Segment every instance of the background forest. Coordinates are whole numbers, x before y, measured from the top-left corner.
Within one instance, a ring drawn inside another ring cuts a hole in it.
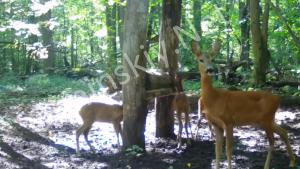
[[[65,77],[78,78],[86,76],[96,77],[105,72],[112,72],[115,66],[121,63],[121,57],[125,2],[121,0],[99,1],[82,0],[74,1],[50,1],[44,0],[40,2],[23,0],[5,0],[0,2],[0,21],[1,25],[0,32],[0,72],[2,79],[14,76],[23,79],[42,73],[48,73]],[[182,4],[181,28],[183,32],[180,37],[182,38],[179,49],[179,71],[188,72],[197,72],[197,65],[189,49],[183,46],[190,43],[191,39],[188,35],[194,35],[196,30],[201,38],[201,47],[206,50],[214,39],[220,38],[222,42],[221,54],[216,58],[216,63],[221,65],[219,70],[222,74],[221,82],[228,84],[250,84],[254,82],[260,83],[255,76],[253,65],[255,61],[250,34],[250,20],[249,1],[236,1],[232,0],[214,1],[196,0],[192,1],[186,0]],[[265,64],[258,66],[267,68],[263,75],[267,77],[261,83],[279,81],[284,83],[278,86],[290,85],[297,87],[299,83],[300,47],[299,33],[300,29],[300,15],[299,11],[300,5],[297,0],[283,1],[278,1],[271,2],[267,30],[268,47],[270,55]],[[150,2],[147,38],[150,58],[157,66],[159,46],[158,41],[160,26],[161,0],[151,0]],[[263,5],[258,11],[263,16]],[[299,91],[295,91],[291,94],[299,95]]]

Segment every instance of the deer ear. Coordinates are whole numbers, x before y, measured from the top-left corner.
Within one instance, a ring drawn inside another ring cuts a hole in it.
[[[199,47],[198,43],[194,40],[193,39],[191,46],[192,51],[196,56],[198,59],[201,58],[202,54]]]

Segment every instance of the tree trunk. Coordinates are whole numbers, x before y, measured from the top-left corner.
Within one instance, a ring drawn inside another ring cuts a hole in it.
[[[106,17],[107,35],[107,45],[108,45],[107,49],[108,61],[109,69],[109,73],[112,74],[113,72],[113,71],[117,65],[117,54],[116,35],[116,3],[115,3],[111,6],[108,4],[106,4]]]
[[[159,44],[160,42],[159,57],[159,67],[164,71],[168,71],[171,77],[172,83],[172,87],[175,87],[174,76],[178,68],[178,53],[175,52],[179,50],[178,49],[179,39],[178,38],[173,30],[174,26],[180,26],[181,10],[181,6],[182,0],[164,0],[163,3],[162,15],[161,24],[160,37]],[[174,120],[173,113],[171,110],[171,104],[174,96],[167,97],[156,98],[156,137],[175,137],[174,130]]]
[[[231,59],[230,48],[230,41],[231,39],[230,34],[232,30],[231,31],[230,18],[230,14],[231,2],[230,0],[226,0],[225,9],[224,17],[225,21],[226,33],[226,53],[227,61],[227,65],[231,66],[232,58]]]
[[[117,21],[118,27],[118,32],[120,47],[120,51],[124,50],[123,49],[123,42],[124,26],[124,16],[125,8],[122,3],[124,2],[124,0],[120,0],[118,4],[117,5],[117,9],[118,23]]]
[[[154,18],[156,14],[158,11],[158,6],[152,6],[149,8],[151,8],[150,10],[149,19],[147,33],[147,42],[145,48],[145,50],[148,54],[149,52],[151,43],[151,39],[153,31]]]
[[[125,25],[123,49],[123,60],[124,72],[128,74],[130,78],[128,82],[123,85],[123,96],[124,118],[123,116],[124,124],[124,128],[123,143],[124,149],[135,145],[145,148],[145,138],[144,134],[145,130],[145,125],[147,113],[147,106],[145,84],[145,72],[138,69],[134,69],[129,62],[134,63],[137,55],[143,56],[142,53],[143,52],[140,48],[140,45],[145,45],[147,30],[148,6],[148,0],[128,0],[126,9],[125,14]],[[139,57],[139,61],[138,64],[143,67],[147,66],[146,65],[146,59],[143,57]]]
[[[181,7],[180,12],[180,14],[181,18],[180,16],[181,22],[180,21],[181,25],[181,26],[184,30],[184,28],[187,24],[187,18],[188,20],[187,15],[188,8],[187,10],[188,3],[189,2],[180,0]],[[174,2],[171,0],[170,1],[169,3]],[[166,0],[162,0],[164,1]]]
[[[95,52],[95,48],[96,44],[95,46],[94,34],[93,30],[89,30],[89,34],[88,32],[89,36],[89,42],[90,52],[90,56],[91,60],[94,60]]]
[[[264,68],[263,70],[266,76],[266,72],[268,68],[271,56],[271,54],[268,48],[268,28],[270,5],[271,0],[265,0],[264,12],[262,18],[262,29],[261,27],[262,33],[262,49],[263,53],[262,60],[262,67]],[[265,84],[265,81],[264,82]]]
[[[249,16],[249,6],[250,0],[245,0],[246,2],[246,3],[241,0],[240,0],[239,5],[240,23],[242,24],[240,25],[241,31],[241,48],[240,61],[245,61],[248,63],[249,63],[249,59],[250,43],[250,38],[249,40],[250,35],[250,31]],[[249,69],[250,67],[250,65],[248,64],[243,65],[244,69]]]
[[[75,28],[71,27],[71,47],[70,51],[71,55],[71,67],[74,68],[76,67],[75,52],[75,36],[74,29]]]
[[[32,68],[35,57],[34,54],[34,50],[36,50],[32,47],[34,47],[34,43],[38,42],[38,36],[36,35],[30,35],[28,38],[28,42],[31,47],[32,48],[28,51],[27,52],[27,58],[25,66],[25,74],[30,74],[32,72]],[[30,15],[28,19],[28,22],[34,24],[38,23],[37,22],[37,20],[35,16],[34,15]]]
[[[42,38],[43,46],[46,47],[48,53],[47,54],[48,56],[46,60],[45,61],[45,66],[44,68],[45,72],[50,73],[51,73],[54,71],[55,63],[55,56],[53,38],[53,32],[49,27],[49,22],[51,18],[51,10],[48,11],[48,12],[40,16],[40,20],[41,26],[40,30],[42,35]],[[43,4],[49,0],[41,0],[42,5]]]
[[[193,5],[193,12],[194,20],[193,20],[195,28],[200,38],[200,42],[198,43],[203,44],[201,43],[202,37],[202,30],[201,26],[202,12],[201,13],[202,5],[202,0],[194,0]]]
[[[250,0],[250,11],[251,25],[252,41],[253,53],[255,58],[254,59],[254,73],[253,71],[254,83],[257,85],[261,85],[265,83],[266,81],[266,69],[267,71],[270,55],[267,48],[267,35],[266,37],[268,24],[264,22],[268,22],[268,14],[264,14],[263,21],[262,25],[263,25],[262,31],[260,27],[261,26],[260,21],[260,15],[259,11],[260,7],[259,4],[259,0]],[[263,11],[268,13],[270,11],[268,10]]]

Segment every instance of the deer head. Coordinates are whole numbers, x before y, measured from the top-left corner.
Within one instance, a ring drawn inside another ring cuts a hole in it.
[[[219,53],[221,46],[221,41],[222,40],[218,39],[216,40],[215,40],[209,52],[203,53],[205,52],[201,52],[200,48],[197,42],[196,41],[192,41],[192,51],[195,55],[199,64],[200,73],[202,74],[204,73],[210,75],[212,75],[214,71],[214,69],[211,60]]]

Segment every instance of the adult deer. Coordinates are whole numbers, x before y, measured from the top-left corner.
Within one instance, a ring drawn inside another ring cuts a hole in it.
[[[119,133],[122,137],[121,121],[123,120],[123,106],[115,104],[116,105],[111,105],[103,103],[96,102],[92,102],[85,105],[80,109],[79,113],[83,121],[83,123],[81,127],[76,131],[76,146],[77,144],[76,150],[77,154],[80,154],[79,145],[79,136],[83,133],[85,141],[86,141],[91,150],[95,150],[94,149],[88,140],[88,135],[89,131],[91,128],[93,123],[97,121],[100,122],[105,122],[112,123],[115,130],[117,136],[118,146],[120,146],[119,137]]]
[[[213,126],[215,131],[216,139],[215,151],[216,157],[216,168],[219,169],[220,158],[222,150],[224,130],[226,134],[226,153],[228,164],[228,168],[231,169],[232,167],[231,163],[232,157],[233,131],[233,127],[246,125],[257,126],[263,129],[266,133],[269,143],[269,147],[267,157],[264,165],[264,169],[269,169],[272,156],[272,152],[274,148],[274,133],[279,135],[286,145],[290,160],[290,167],[296,167],[296,159],[293,153],[288,139],[288,135],[286,131],[275,123],[275,114],[280,102],[279,97],[268,92],[258,91],[244,92],[246,91],[228,91],[221,89],[217,89],[212,86],[212,81],[211,76],[213,72],[213,68],[211,64],[211,57],[215,56],[220,51],[221,42],[217,39],[208,53],[204,53],[199,49],[199,45],[194,40],[192,43],[192,51],[197,58],[199,64],[199,68],[201,76],[201,87],[202,89],[201,96],[206,113],[206,117]]]

